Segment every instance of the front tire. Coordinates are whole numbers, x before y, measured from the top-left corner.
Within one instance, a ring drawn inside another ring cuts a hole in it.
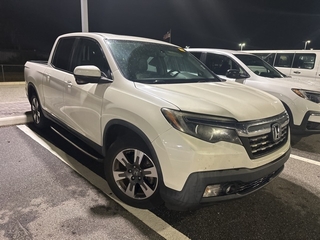
[[[161,175],[160,168],[155,159],[152,159],[150,151],[143,142],[132,137],[123,137],[117,139],[111,146],[108,151],[107,157],[104,164],[106,178],[111,189],[118,198],[125,203],[134,207],[146,209],[150,209],[160,205],[162,202],[159,191],[160,181]]]
[[[43,114],[43,112],[38,98],[36,95],[32,95],[30,100],[31,106],[32,116],[34,124],[36,127],[42,129],[47,127],[48,125],[48,121]]]

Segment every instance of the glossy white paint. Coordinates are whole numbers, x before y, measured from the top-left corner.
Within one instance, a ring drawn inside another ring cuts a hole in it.
[[[39,93],[39,97],[44,109],[56,116],[63,122],[76,131],[101,146],[103,145],[103,136],[104,128],[111,119],[123,120],[130,123],[142,131],[152,144],[160,162],[165,185],[176,190],[181,190],[188,176],[193,172],[229,169],[242,167],[255,168],[271,162],[283,155],[290,147],[290,138],[284,146],[268,155],[254,160],[250,160],[243,146],[231,143],[221,142],[214,144],[206,142],[176,130],[170,125],[161,112],[161,108],[168,108],[201,114],[232,118],[240,121],[259,120],[277,115],[284,111],[282,104],[277,98],[259,90],[229,82],[181,84],[151,84],[136,83],[128,80],[121,74],[108,48],[105,43],[105,39],[124,39],[166,44],[165,42],[143,38],[95,33],[75,33],[64,35],[58,38],[54,46],[47,65],[42,65],[32,62],[26,62],[26,68],[31,70],[26,72],[26,83],[33,83]],[[71,37],[73,36],[88,37],[96,40],[100,45],[107,59],[113,75],[113,82],[107,83],[77,85],[73,74],[55,69],[50,64],[58,40],[62,37]],[[50,78],[43,77],[43,73],[48,74]]]
[[[315,91],[320,93],[320,82],[314,81],[306,81],[302,79],[290,78],[271,78],[260,76],[256,74],[233,54],[251,54],[244,51],[242,52],[230,50],[194,48],[195,49],[188,49],[188,51],[193,52],[204,52],[218,54],[229,57],[231,59],[241,66],[250,76],[248,78],[242,79],[239,82],[252,87],[262,90],[271,94],[279,99],[288,105],[293,115],[293,121],[295,125],[300,126],[305,115],[309,111],[316,111],[319,115],[314,116],[310,116],[310,120],[320,123],[320,105],[314,102],[302,98],[295,94],[292,90],[293,88],[300,89]],[[218,75],[219,77],[228,81],[236,82],[238,80],[229,78],[223,75]]]
[[[292,65],[288,67],[281,67],[274,65],[273,66],[285,74],[292,77],[297,78],[303,79],[305,81],[311,80],[314,81],[320,81],[320,50],[247,50],[243,52],[246,52],[254,54],[264,53],[269,54],[273,53],[275,54],[279,53],[302,54],[315,54],[315,59],[314,66],[310,69],[293,67]]]

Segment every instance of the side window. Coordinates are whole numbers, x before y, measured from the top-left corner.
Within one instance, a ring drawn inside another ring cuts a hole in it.
[[[293,68],[311,69],[315,68],[314,67],[315,62],[316,54],[308,53],[298,53],[296,54],[295,55],[293,64]]]
[[[52,61],[53,66],[56,68],[70,72],[74,71],[72,70],[74,69],[70,69],[70,64],[73,46],[74,42],[75,42],[75,38],[61,38],[57,44],[57,45]]]
[[[216,54],[208,53],[207,52],[206,64],[209,68],[211,70],[218,75],[226,75],[227,70],[232,69],[236,69],[240,71],[240,74],[245,72],[244,71],[235,61],[226,56]]]
[[[84,38],[79,40],[79,42],[76,48],[74,60],[72,64],[72,72],[76,66],[89,65],[93,65],[99,68],[103,73],[107,74],[110,69],[107,60],[104,55],[100,46],[96,41],[89,39]]]
[[[274,65],[276,67],[284,67],[291,68],[294,54],[292,53],[277,53]]]
[[[207,53],[206,61],[205,63],[209,68],[211,70],[215,73],[219,75],[225,75],[227,70],[232,68],[229,60],[227,57],[220,55],[215,54]]]

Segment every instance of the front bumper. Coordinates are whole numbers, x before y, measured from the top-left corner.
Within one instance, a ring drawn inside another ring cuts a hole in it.
[[[292,125],[291,128],[291,133],[294,134],[304,135],[308,136],[309,135],[316,134],[320,133],[320,112],[316,111],[308,111],[304,116],[302,121],[300,125]]]
[[[239,198],[251,193],[259,189],[264,186],[281,173],[284,167],[284,163],[286,162],[290,155],[291,150],[289,149],[286,153],[276,160],[263,166],[253,169],[239,168],[241,169],[233,169],[214,171],[192,173],[188,178],[182,190],[178,191],[163,186],[160,191],[163,199],[169,209],[178,210],[186,210],[198,207],[205,204]],[[229,194],[226,194],[222,196],[204,198],[203,195],[205,189],[208,185],[221,184],[228,184],[230,183],[237,185],[238,189]]]

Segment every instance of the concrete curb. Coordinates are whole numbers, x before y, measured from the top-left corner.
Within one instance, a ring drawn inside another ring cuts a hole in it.
[[[0,118],[0,127],[7,126],[15,125],[24,124],[31,122],[32,122],[31,110],[22,115],[9,117]]]
[[[25,85],[25,82],[23,81],[18,82],[20,81],[15,81],[13,82],[0,82],[0,86],[3,85],[5,86],[10,85]]]

